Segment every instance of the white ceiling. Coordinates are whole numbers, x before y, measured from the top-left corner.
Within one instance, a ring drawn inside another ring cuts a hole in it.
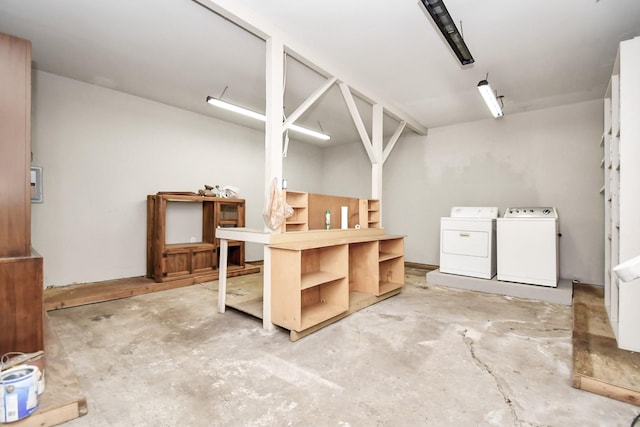
[[[486,0],[480,3],[468,0],[444,0],[456,23],[461,21],[465,40],[476,62],[463,69],[416,0],[375,1],[355,0],[238,0],[234,1],[277,28],[318,57],[305,58],[324,68],[317,58],[328,59],[344,73],[336,76],[360,92],[379,95],[387,104],[400,109],[427,128],[487,118],[489,114],[475,88],[488,72],[491,84],[504,98],[505,115],[543,108],[601,98],[605,92],[619,42],[640,35],[640,0]],[[211,116],[239,121],[204,103],[207,95],[219,97],[224,91],[223,99],[263,113],[265,100],[265,42],[191,0],[118,0],[104,1],[72,0],[1,0],[0,5],[0,31],[32,40],[34,68],[117,90]],[[338,89],[334,87],[297,123],[331,134],[333,144],[358,140],[358,135]],[[287,61],[285,113],[289,114],[326,79],[290,57]],[[370,106],[364,101],[356,103],[369,127]],[[385,134],[394,133],[396,121],[385,117]],[[246,121],[241,123],[259,128],[263,125]]]

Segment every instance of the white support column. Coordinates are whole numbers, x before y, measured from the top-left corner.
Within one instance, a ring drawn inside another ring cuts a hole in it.
[[[274,177],[280,182],[282,178],[282,172],[283,162],[282,158],[283,142],[283,87],[284,67],[283,63],[284,53],[284,46],[281,40],[271,37],[266,40],[266,113],[265,136],[265,195],[269,193],[271,183]]]
[[[283,142],[283,110],[284,46],[282,40],[273,37],[266,39],[266,114],[265,137],[265,195],[269,194],[272,181],[274,177],[281,183],[283,162],[282,158]],[[263,254],[264,258],[263,295],[263,328],[267,330],[273,330],[274,326],[271,321],[271,279],[270,248],[265,244]],[[265,231],[269,230],[265,226]]]
[[[383,118],[384,110],[382,104],[374,104],[372,107],[372,146],[375,162],[372,162],[372,198],[382,201],[383,164]],[[383,221],[381,217],[379,221]]]

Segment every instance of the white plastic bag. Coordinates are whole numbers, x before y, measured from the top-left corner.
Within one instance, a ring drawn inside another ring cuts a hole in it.
[[[266,226],[272,230],[276,230],[282,226],[287,218],[293,215],[293,208],[286,203],[283,197],[282,191],[279,188],[278,183],[278,179],[274,177],[267,195],[265,193],[265,205],[263,211],[263,218]]]

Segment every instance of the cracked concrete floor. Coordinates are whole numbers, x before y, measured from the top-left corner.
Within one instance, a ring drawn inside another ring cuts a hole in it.
[[[369,307],[292,344],[283,330],[270,334],[263,331],[259,320],[231,310],[224,314],[216,313],[216,282],[120,300],[49,312],[50,319],[72,361],[88,401],[89,414],[64,426],[458,426],[628,426],[640,408],[571,387],[571,307],[427,285],[423,271],[413,272],[408,268],[407,284],[400,295]]]

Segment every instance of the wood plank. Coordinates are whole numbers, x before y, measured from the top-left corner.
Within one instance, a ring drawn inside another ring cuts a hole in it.
[[[211,281],[218,280],[219,272],[215,270],[210,273],[204,274],[197,274],[189,277],[157,283],[152,279],[144,277],[138,277],[119,279],[94,283],[80,284],[61,287],[49,287],[44,290],[44,304],[45,310],[53,310],[106,301],[172,289]],[[260,272],[260,267],[248,264],[243,267],[229,268],[227,276],[232,277],[256,273]]]
[[[349,310],[336,316],[326,320],[324,322],[317,324],[302,331],[290,330],[290,341],[294,342],[309,335],[358,311],[401,293],[401,289],[397,289],[379,296],[365,294],[358,292],[350,292]]]
[[[228,283],[226,306],[233,309],[249,314],[257,318],[262,319],[262,273],[241,278],[237,278]],[[349,306],[348,310],[342,313],[313,326],[301,331],[290,330],[290,341],[296,341],[331,324],[336,322],[347,316],[374,304],[399,294],[402,288],[398,288],[379,296],[353,291],[349,293]],[[420,270],[417,274],[423,279],[424,275]]]
[[[573,387],[640,406],[640,353],[619,349],[609,322],[604,305],[604,288],[586,285],[574,284],[573,301],[573,368],[572,383]]]

